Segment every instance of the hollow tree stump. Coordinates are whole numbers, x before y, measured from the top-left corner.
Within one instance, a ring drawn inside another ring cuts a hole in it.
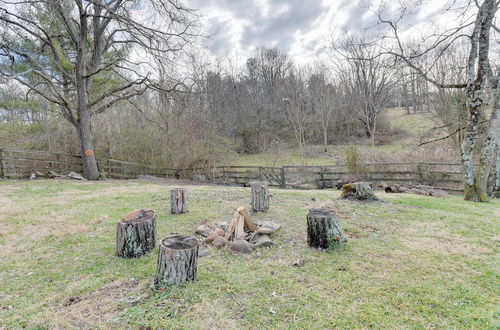
[[[198,242],[195,238],[187,236],[175,235],[163,239],[160,244],[159,253],[157,264],[157,273],[155,281],[156,288],[165,287],[171,285],[180,284],[187,281],[196,279],[195,278],[197,270],[198,248],[199,248]]]
[[[252,195],[251,204],[254,212],[267,212],[269,209],[269,194],[268,183],[260,181],[258,182],[252,182],[250,183]]]
[[[353,183],[346,184],[342,186],[342,192],[340,197],[343,199],[366,200],[379,200],[374,194],[370,183],[366,182],[357,182]]]
[[[127,214],[124,219],[117,222],[116,247],[118,257],[131,258],[141,256],[153,250],[156,244],[156,213],[152,210],[140,209]]]
[[[310,210],[307,216],[307,223],[308,245],[315,248],[321,248],[326,249],[330,247],[335,248],[348,241],[341,229],[337,215],[332,211],[328,209],[310,209]]]
[[[171,214],[179,214],[188,212],[188,200],[187,189],[178,188],[176,189],[171,190]]]

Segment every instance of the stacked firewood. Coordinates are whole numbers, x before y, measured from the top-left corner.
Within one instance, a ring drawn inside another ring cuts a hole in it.
[[[198,226],[196,232],[201,235],[206,237],[204,241],[217,248],[221,248],[227,245],[233,251],[245,253],[251,252],[252,248],[270,246],[274,244],[269,236],[279,229],[279,225],[273,223],[267,222],[259,225],[254,222],[250,213],[244,206],[239,206],[234,214],[232,220],[228,223],[221,223],[214,227],[204,224]]]

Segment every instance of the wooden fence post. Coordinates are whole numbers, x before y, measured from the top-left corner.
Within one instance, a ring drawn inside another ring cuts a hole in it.
[[[417,166],[418,179],[420,184],[423,184],[424,183],[423,172],[422,165],[420,162]]]
[[[262,174],[263,171],[262,166],[259,166],[258,170],[259,174],[259,181],[262,181],[262,176],[263,172]]]
[[[281,188],[285,188],[286,186],[285,172],[285,168],[283,165],[280,170],[281,172]]]
[[[4,159],[3,155],[4,153],[4,149],[2,148],[0,148],[0,177],[5,177],[4,163]]]

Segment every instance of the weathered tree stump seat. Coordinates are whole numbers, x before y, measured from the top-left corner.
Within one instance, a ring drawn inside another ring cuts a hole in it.
[[[199,245],[197,239],[187,236],[175,235],[163,239],[160,244],[157,266],[157,274],[155,280],[155,284],[157,288],[165,287],[171,285],[180,284],[187,281],[196,279],[198,252]]]
[[[252,195],[251,204],[254,212],[267,212],[269,209],[269,199],[270,195],[269,194],[268,183],[260,181],[258,182],[252,182],[250,183]]]
[[[342,192],[340,197],[343,199],[364,200],[379,200],[374,194],[370,183],[366,182],[357,182],[353,183],[346,184],[342,186]]]
[[[171,190],[171,214],[179,214],[188,212],[188,197],[187,190],[182,188],[179,188]]]
[[[117,222],[116,247],[118,257],[131,258],[141,256],[153,250],[156,244],[156,213],[152,210],[141,209],[133,211],[126,215],[124,219]]]
[[[307,218],[307,223],[308,245],[315,248],[321,248],[325,249],[330,248],[335,248],[348,241],[341,229],[337,215],[334,211],[327,209],[310,209]]]

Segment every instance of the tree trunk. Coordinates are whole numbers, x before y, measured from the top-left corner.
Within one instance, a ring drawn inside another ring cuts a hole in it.
[[[187,190],[182,188],[179,188],[171,190],[171,214],[176,214],[187,213],[188,211],[188,199]]]
[[[195,238],[187,236],[175,235],[163,239],[160,244],[157,266],[157,274],[155,280],[155,286],[159,288],[182,283],[190,280],[194,280],[196,275],[197,269],[198,250],[199,246],[198,242]]]
[[[327,151],[328,141],[327,128],[324,128],[323,130],[324,146],[324,152],[326,153],[328,150]]]
[[[153,250],[156,244],[156,212],[152,210],[138,209],[126,215],[124,219],[117,222],[116,244],[117,254],[119,257],[130,258],[141,256]]]
[[[342,192],[340,197],[343,199],[368,200],[379,200],[374,194],[370,183],[366,182],[357,182],[355,183],[346,184],[342,186]]]
[[[333,211],[326,209],[311,209],[307,216],[307,223],[308,245],[312,247],[326,249],[330,247],[333,248],[337,248],[342,244],[347,242],[347,239],[342,232],[337,215]]]
[[[91,124],[90,112],[88,110],[84,110],[79,112],[80,115],[77,130],[80,143],[82,157],[83,169],[83,175],[86,179],[91,180],[99,180],[99,172],[96,159],[93,142],[93,138]]]
[[[251,205],[254,212],[267,212],[269,209],[269,196],[268,183],[266,182],[260,181],[258,182],[252,182],[250,183],[252,195]]]

